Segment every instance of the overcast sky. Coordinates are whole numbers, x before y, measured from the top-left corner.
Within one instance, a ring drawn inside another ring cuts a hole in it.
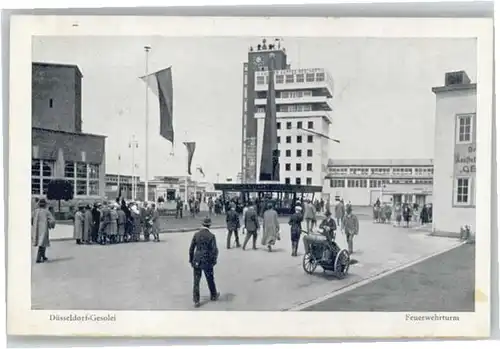
[[[218,172],[221,178],[234,177],[240,170],[241,158],[242,84],[242,64],[246,59],[249,46],[257,44],[261,38],[176,38],[154,37],[46,37],[33,39],[33,60],[78,65],[83,74],[82,113],[84,132],[106,135],[106,173],[132,173],[132,155],[127,145],[134,134],[140,147],[136,155],[140,176],[145,176],[145,85],[138,77],[145,73],[144,45],[152,46],[149,63],[150,72],[172,66],[174,91],[174,129],[176,140],[174,156],[170,156],[171,144],[159,135],[159,111],[156,97],[150,93],[150,175],[184,175],[186,171],[186,151],[181,142],[188,140],[198,142],[192,166],[202,165],[208,180],[215,181]],[[476,51],[474,39],[423,39],[283,38],[292,68],[327,68],[335,81],[333,121],[329,135],[340,140],[341,144],[331,143],[330,158],[344,159],[403,158],[433,158],[435,97],[431,90],[433,86],[443,85],[445,71],[466,70],[472,81],[476,82]]]

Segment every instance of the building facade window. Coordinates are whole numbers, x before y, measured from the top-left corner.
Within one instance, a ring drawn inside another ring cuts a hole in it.
[[[367,168],[355,167],[353,167],[349,169],[349,174],[358,175],[362,175],[367,176],[369,173],[369,169]]]
[[[285,156],[287,157],[291,157],[291,150],[289,149],[288,148],[285,152]]]
[[[291,165],[292,164],[288,163],[286,164],[285,165],[285,171],[290,171],[291,169]]]
[[[317,73],[316,74],[316,81],[322,82],[320,81],[325,81],[325,74],[323,72],[319,72]]]
[[[300,163],[297,163],[296,166],[296,171],[301,171],[302,169],[302,167]]]
[[[262,85],[265,84],[265,77],[263,76],[257,76],[257,83],[258,85]]]
[[[277,125],[277,130],[280,130],[281,128],[281,122],[277,122],[276,127]]]
[[[276,84],[283,84],[284,82],[284,75],[279,74],[281,75],[276,75]]]
[[[313,136],[312,135],[308,135],[307,138],[307,142],[309,143],[313,143]]]
[[[301,185],[301,178],[300,177],[296,177],[295,183],[298,185]]]
[[[306,185],[311,185],[312,183],[312,178],[311,177],[307,177],[306,180]]]
[[[312,121],[308,121],[308,129],[314,129],[314,122]]]
[[[468,143],[472,142],[473,122],[473,116],[472,114],[468,114],[466,115],[458,115],[457,118],[457,125],[456,130],[457,134],[456,135],[457,143]]]
[[[389,175],[390,173],[390,168],[372,168],[371,170],[371,174],[374,175]]]
[[[302,143],[302,136],[298,135],[296,138],[297,143]]]
[[[366,188],[367,186],[367,180],[365,179],[348,179],[347,183],[347,187],[352,188]]]
[[[287,74],[286,77],[286,83],[294,83],[294,75],[292,74]]]
[[[277,142],[279,145],[281,138],[280,140],[280,136],[277,136]]]
[[[456,188],[455,203],[457,205],[471,205],[471,178],[469,177],[458,177],[460,178],[456,178],[456,182],[455,184]]]
[[[287,122],[286,124],[286,128],[289,130],[292,129],[292,123],[291,122]]]
[[[287,177],[285,179],[285,184],[290,184],[290,179],[291,178]]]
[[[306,76],[306,82],[314,82],[315,78],[315,74],[313,73],[307,73]]]
[[[291,136],[286,136],[286,143],[291,143]]]
[[[302,121],[298,121],[300,122],[297,122],[297,129],[302,129],[302,123],[303,125]]]
[[[302,155],[302,150],[301,149],[297,149],[296,152],[296,157],[301,157]]]
[[[344,188],[345,186],[345,180],[341,179],[331,179],[330,182],[330,187],[335,188]]]
[[[312,163],[307,163],[306,168],[307,171],[313,171],[312,167]]]
[[[37,195],[46,195],[47,193],[48,183],[55,178],[54,173],[55,161],[36,159],[32,159],[32,166],[31,170],[32,174],[31,179],[32,194]]]
[[[304,74],[297,74],[296,77],[296,82],[301,83],[305,82],[304,81]]]
[[[308,149],[307,152],[307,157],[312,157],[313,155],[313,150],[312,149]]]

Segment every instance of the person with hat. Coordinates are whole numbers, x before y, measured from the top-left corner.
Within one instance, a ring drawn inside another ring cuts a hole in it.
[[[356,215],[352,213],[352,206],[349,206],[346,211],[346,215],[344,218],[343,222],[343,226],[347,241],[349,254],[353,254],[353,242],[354,236],[358,234],[359,232],[359,223],[358,219]]]
[[[101,208],[100,224],[99,231],[99,237],[98,239],[100,244],[105,245],[107,242],[108,237],[110,233],[110,226],[111,220],[109,204],[106,200],[102,205]]]
[[[335,231],[337,230],[337,226],[334,219],[333,220],[332,215],[330,211],[326,211],[325,214],[325,218],[321,223],[319,227],[323,232],[323,236],[324,234],[326,236],[328,241],[334,241],[335,239]]]
[[[93,219],[91,210],[91,206],[87,203],[85,206],[84,216],[83,237],[83,243],[88,244],[92,243],[91,242],[92,224]]]
[[[153,236],[155,242],[160,242],[159,235],[160,228],[159,223],[160,225],[159,217],[160,219],[158,208],[157,208],[155,203],[151,204],[150,214],[150,218],[151,232]]]
[[[109,237],[110,243],[117,243],[118,241],[118,216],[117,209],[119,208],[119,204],[115,202],[114,202],[110,205],[109,218]]]
[[[250,204],[243,218],[244,225],[246,232],[246,236],[242,248],[244,251],[248,242],[252,237],[253,249],[255,250],[257,249],[256,245],[257,239],[257,232],[260,227],[258,215],[253,204]]]
[[[47,204],[46,200],[42,198],[38,202],[38,206],[33,212],[31,220],[32,230],[32,245],[38,248],[37,250],[36,263],[42,263],[48,260],[46,256],[46,248],[50,246],[49,230],[55,228],[55,220],[53,216],[47,208]]]
[[[302,227],[301,225],[303,220],[302,211],[302,207],[300,206],[296,206],[295,209],[295,213],[290,216],[289,222],[291,234],[292,252],[291,256],[297,256],[298,245],[300,240],[300,238],[302,231]]]
[[[308,199],[304,205],[304,219],[306,222],[306,228],[308,233],[311,233],[314,224],[313,223],[316,219],[316,213],[315,208],[312,204],[310,200],[309,201]]]
[[[236,205],[235,203],[231,203],[230,209],[227,213],[226,216],[226,223],[228,232],[226,245],[227,249],[231,249],[231,239],[233,232],[235,237],[236,247],[240,247],[239,237],[238,235],[238,231],[240,227],[240,221],[238,213],[236,211]]]
[[[81,203],[79,203],[77,209],[75,213],[74,220],[73,234],[74,238],[75,239],[77,244],[82,244],[83,240],[84,220],[84,212],[85,204]]]
[[[101,217],[100,204],[96,201],[93,206],[92,213],[92,227],[91,240],[93,243],[97,243],[98,239],[100,224],[100,215]]]
[[[193,300],[195,307],[200,307],[200,282],[202,273],[204,273],[210,292],[211,300],[214,301],[218,300],[220,294],[217,290],[214,278],[214,267],[217,263],[219,253],[215,235],[210,232],[211,220],[208,216],[202,221],[202,228],[193,236],[189,250],[189,262],[193,269]]]
[[[264,213],[263,218],[263,231],[261,243],[262,245],[267,246],[269,252],[272,252],[272,247],[280,237],[279,233],[280,231],[280,227],[278,219],[278,215],[276,211],[272,202],[267,202],[267,209]]]

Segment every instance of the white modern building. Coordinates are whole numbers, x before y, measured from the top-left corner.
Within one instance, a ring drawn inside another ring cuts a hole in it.
[[[433,231],[437,233],[452,233],[459,234],[461,225],[470,225],[475,232],[475,206],[476,202],[475,193],[476,165],[476,113],[477,97],[476,84],[472,83],[464,71],[447,73],[445,77],[445,86],[431,88],[436,96],[434,171],[434,187],[435,195],[433,213]]]
[[[433,202],[433,159],[370,159],[347,159],[343,160],[330,160],[328,164],[328,170],[322,192],[329,194],[331,201],[342,198],[346,202],[350,202],[354,205],[364,206],[373,205],[378,199],[382,202],[416,203],[420,205]]]
[[[331,102],[333,91],[333,80],[325,69],[290,69],[275,71],[275,81],[278,139],[278,145],[280,152],[280,182],[288,184],[315,185],[322,185],[326,172],[328,157],[329,140],[321,135],[329,136],[329,129],[332,122],[331,114],[332,108]],[[257,97],[255,101],[257,125],[257,159],[261,158],[265,111],[267,101],[268,79],[268,71],[262,71],[255,74],[255,90]],[[258,161],[256,170],[259,171],[260,164]]]
[[[262,151],[265,113],[267,99],[269,74],[268,69],[271,56],[274,61],[274,76],[278,145],[280,152],[280,182],[284,184],[294,184],[322,186],[327,170],[329,141],[324,136],[328,137],[332,118],[333,80],[328,72],[323,68],[301,69],[292,69],[287,62],[287,53],[278,39],[268,44],[264,39],[262,44],[250,48],[247,61],[243,66],[243,78],[242,161],[242,183],[259,183],[257,175],[260,171]]]

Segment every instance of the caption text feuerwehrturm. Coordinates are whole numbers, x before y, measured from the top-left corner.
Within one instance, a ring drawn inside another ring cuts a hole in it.
[[[61,315],[53,314],[49,315],[49,321],[72,322],[116,322],[116,315],[112,314],[102,315],[93,314],[89,314],[81,315],[73,314],[65,315]]]
[[[407,322],[408,321],[418,322],[423,321],[452,321],[457,322],[455,321],[460,321],[460,317],[456,315],[440,315],[436,314],[430,315],[418,315],[406,314],[405,318]]]

